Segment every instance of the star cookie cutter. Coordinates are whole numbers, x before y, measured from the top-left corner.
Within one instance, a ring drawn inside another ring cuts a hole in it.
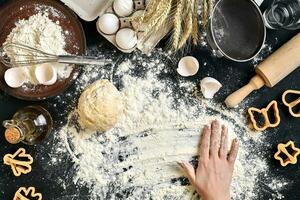
[[[26,154],[26,152],[24,148],[20,148],[13,154],[6,154],[3,159],[5,165],[10,165],[14,175],[16,176],[20,176],[22,174],[26,174],[30,172],[31,172],[32,169],[31,164],[33,163],[33,159],[31,155],[30,154]],[[23,160],[26,159],[26,161]]]
[[[296,147],[293,141],[290,141],[285,144],[280,143],[277,147],[278,151],[275,153],[274,157],[275,159],[280,161],[280,164],[284,167],[288,165],[289,164],[296,164],[297,162],[297,157],[300,153],[300,149]],[[288,158],[284,159],[280,156],[281,153],[285,154],[287,157]],[[289,153],[287,149],[285,148],[289,147],[294,151],[291,153]]]
[[[278,106],[277,102],[274,100],[270,102],[266,108],[259,109],[252,107],[248,109],[248,113],[250,117],[250,120],[254,129],[258,131],[263,131],[267,129],[268,128],[273,128],[278,126],[280,122],[280,118]],[[263,125],[259,127],[258,122],[255,118],[254,115],[255,111],[256,112],[263,115],[264,120],[264,124]],[[268,116],[268,111],[271,109],[269,108],[273,108],[275,121],[274,123],[271,123],[270,120]]]
[[[35,187],[31,187],[27,188],[23,187],[20,187],[17,192],[16,192],[14,197],[13,200],[31,200],[33,199],[38,200],[42,200],[42,194],[40,193],[38,193],[34,190],[36,190]]]
[[[298,97],[299,98],[291,102],[287,102],[286,100],[286,96],[289,94],[298,94],[300,95],[300,91],[298,90],[288,90],[284,92],[282,96],[282,102],[288,107],[290,114],[294,117],[300,117],[300,109],[297,114],[293,111],[293,107],[294,108],[299,105],[300,105],[300,96]]]

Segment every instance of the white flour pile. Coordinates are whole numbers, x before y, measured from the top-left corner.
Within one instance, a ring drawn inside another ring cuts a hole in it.
[[[16,25],[8,36],[4,44],[7,43],[16,43],[26,45],[54,55],[64,55],[68,53],[64,49],[66,44],[63,30],[58,21],[54,22],[49,18],[49,12],[40,12],[32,16],[27,19],[23,19],[16,22]],[[27,51],[15,48],[5,52],[13,60],[21,60],[36,59],[39,54],[35,53],[31,53]],[[54,63],[51,64],[54,66],[60,78],[66,78],[70,76],[72,69],[69,65]],[[33,73],[35,66],[28,66],[28,77],[31,83],[35,84],[37,83],[34,77]],[[30,55],[28,57],[18,56],[19,55]]]
[[[58,102],[69,96],[74,99],[73,104],[77,101],[73,96],[78,96],[87,85],[98,79],[108,78],[119,88],[122,93],[125,106],[125,111],[123,117],[115,128],[105,133],[91,133],[79,130],[72,114],[68,123],[55,133],[55,147],[50,155],[52,159],[52,167],[64,167],[64,156],[69,155],[74,163],[73,167],[68,169],[63,179],[58,180],[64,187],[68,187],[70,179],[77,188],[88,187],[91,194],[86,198],[91,200],[102,199],[134,199],[173,200],[198,199],[197,195],[186,179],[178,166],[177,161],[184,159],[195,163],[200,132],[204,124],[209,123],[212,118],[220,119],[229,126],[231,136],[237,135],[241,144],[232,185],[232,199],[255,199],[259,192],[268,192],[275,200],[284,198],[279,192],[288,182],[273,178],[269,171],[260,146],[265,143],[263,135],[256,137],[250,136],[245,120],[241,112],[235,111],[230,112],[223,107],[210,101],[193,97],[195,85],[181,78],[177,79],[173,69],[168,68],[166,63],[172,59],[160,50],[155,50],[152,56],[146,57],[139,54],[117,64],[105,67],[93,66],[87,66],[84,72],[76,82],[77,86],[76,91],[57,98]],[[84,199],[79,192],[67,197]],[[95,50],[91,54],[100,53]],[[63,100],[60,104],[67,104]]]

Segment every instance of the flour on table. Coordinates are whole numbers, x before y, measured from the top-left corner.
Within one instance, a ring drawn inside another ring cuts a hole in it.
[[[261,62],[268,56],[273,52],[273,48],[272,45],[265,43],[264,42],[262,49],[259,54],[252,59],[252,63],[255,67]]]
[[[54,55],[66,55],[67,53],[64,49],[66,44],[65,39],[64,33],[58,21],[54,22],[49,19],[49,13],[45,11],[44,12],[40,12],[32,16],[27,19],[22,19],[17,22],[15,27],[8,36],[4,44],[7,43],[17,43],[26,45]],[[52,63],[52,66],[54,66],[58,74],[59,78],[65,79],[69,77],[72,71],[72,67],[66,64]],[[16,55],[28,55],[28,53],[21,50],[14,50],[6,52],[11,59],[16,60]],[[28,66],[29,70],[28,76],[33,84],[36,84],[36,81],[33,77],[32,72],[36,66]],[[36,59],[37,54],[30,54],[30,59]],[[19,60],[24,60],[24,57],[18,56]]]
[[[197,147],[203,126],[216,118],[220,120],[229,127],[230,141],[236,136],[240,142],[240,149],[235,168],[234,176],[231,188],[233,199],[255,199],[259,191],[268,191],[273,199],[284,199],[280,192],[287,183],[284,179],[277,179],[272,177],[262,151],[262,147],[265,142],[263,134],[256,137],[251,136],[244,117],[242,111],[229,111],[224,106],[199,97],[195,88],[197,84],[188,81],[177,76],[175,70],[168,67],[172,58],[161,50],[157,50],[149,57],[138,53],[128,58],[114,58],[114,53],[108,54],[117,62],[104,67],[94,66],[87,66],[76,83],[76,91],[56,98],[58,102],[70,95],[73,100],[72,104],[75,106],[77,101],[73,96],[79,96],[83,89],[95,80],[106,78],[115,84],[122,94],[124,105],[124,113],[115,128],[103,134],[87,132],[80,130],[76,122],[76,116],[70,113],[68,123],[55,133],[55,148],[51,154],[52,162],[51,166],[55,167],[62,166],[63,161],[62,156],[69,155],[73,163],[72,171],[68,170],[65,175],[65,185],[71,181],[79,188],[84,186],[90,189],[89,199],[93,200],[100,199],[130,199],[183,200],[198,199],[198,195],[188,182],[178,165],[176,161],[187,160],[193,163],[197,163]],[[95,55],[100,54],[99,47],[90,50],[89,54]],[[63,101],[62,104],[71,105]]]

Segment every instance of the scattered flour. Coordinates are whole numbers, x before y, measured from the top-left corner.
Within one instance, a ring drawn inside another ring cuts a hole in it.
[[[64,50],[66,43],[64,34],[62,29],[58,21],[54,22],[49,18],[49,13],[45,11],[44,12],[40,12],[32,16],[27,19],[22,19],[17,22],[15,27],[8,36],[4,44],[7,43],[17,43],[26,45],[54,55],[64,55],[68,53]],[[12,60],[17,61],[17,60],[21,61],[27,59],[35,59],[40,55],[36,53],[32,53],[19,49],[13,48],[5,52]],[[60,78],[65,78],[69,77],[72,71],[72,67],[68,65],[56,63],[52,63],[56,70]],[[33,73],[35,66],[28,66],[28,77],[31,83],[37,84],[35,79]],[[25,57],[19,55],[29,55]]]
[[[197,156],[197,147],[202,126],[217,118],[229,127],[231,139],[238,136],[241,146],[235,168],[234,176],[231,190],[233,199],[256,199],[258,192],[267,192],[274,199],[284,199],[280,192],[287,184],[286,180],[273,178],[269,171],[263,152],[262,147],[265,142],[264,136],[254,137],[248,129],[242,111],[230,111],[221,105],[202,98],[195,88],[195,84],[184,79],[178,79],[173,69],[168,68],[168,62],[173,59],[161,50],[156,50],[148,57],[137,53],[129,59],[117,58],[115,63],[103,67],[95,66],[87,66],[76,83],[76,90],[63,96],[56,97],[58,102],[65,103],[61,100],[69,97],[73,99],[72,106],[76,105],[76,99],[85,87],[95,80],[106,78],[111,80],[120,90],[123,96],[125,110],[121,119],[115,128],[103,134],[80,130],[76,121],[76,115],[71,113],[67,122],[55,135],[55,149],[50,153],[53,167],[63,166],[64,155],[69,155],[73,163],[74,172],[65,174],[65,178],[63,185],[68,185],[70,180],[79,188],[86,185],[90,191],[89,199],[142,199],[173,200],[198,199],[198,196],[187,180],[178,166],[177,161],[184,159],[196,164]],[[91,55],[102,54],[96,50],[101,48],[97,47],[89,51]]]
[[[255,57],[252,59],[252,63],[255,67],[261,62],[268,56],[273,52],[273,48],[272,45],[265,43],[262,48],[261,52]]]

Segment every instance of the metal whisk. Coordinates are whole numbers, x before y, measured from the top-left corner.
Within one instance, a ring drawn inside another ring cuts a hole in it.
[[[74,55],[56,55],[50,54],[32,47],[26,45],[15,43],[5,43],[0,50],[0,61],[4,64],[9,67],[18,67],[34,65],[46,63],[50,63],[54,62],[70,64],[89,65],[89,64],[94,65],[103,65],[107,62],[112,60],[102,57],[80,56]]]

